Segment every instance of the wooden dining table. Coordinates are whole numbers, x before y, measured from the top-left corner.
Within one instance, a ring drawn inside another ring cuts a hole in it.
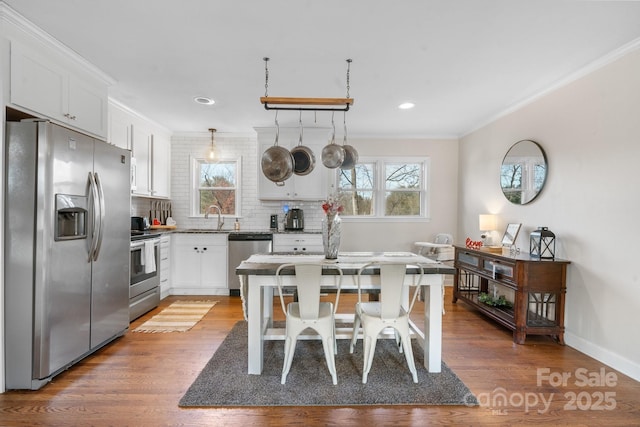
[[[263,371],[264,340],[285,340],[284,328],[274,328],[273,317],[273,302],[274,290],[277,286],[275,272],[281,264],[318,262],[340,266],[343,273],[342,290],[347,292],[357,290],[358,286],[356,279],[359,269],[367,263],[376,262],[394,262],[407,264],[405,284],[416,284],[419,276],[419,265],[424,273],[420,284],[424,301],[424,314],[422,328],[410,320],[410,327],[424,353],[424,366],[430,372],[440,372],[442,360],[442,325],[444,276],[455,274],[455,268],[411,252],[346,252],[338,254],[338,260],[326,260],[323,254],[274,253],[264,254],[255,254],[240,263],[236,270],[241,282],[241,294],[244,314],[248,324],[248,374],[259,374]],[[338,328],[338,322],[353,323],[353,314],[337,315],[336,316],[336,339],[352,339],[352,327]],[[337,288],[339,276],[334,268],[325,268],[322,274],[322,285],[324,289],[330,291]],[[380,288],[379,275],[375,273],[361,276],[361,288],[367,291],[374,291]],[[294,285],[294,271],[282,271],[283,286]],[[299,339],[315,339],[316,335],[300,335]],[[406,287],[405,304],[408,304],[408,287]]]

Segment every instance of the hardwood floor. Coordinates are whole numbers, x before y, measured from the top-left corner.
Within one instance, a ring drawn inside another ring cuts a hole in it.
[[[516,425],[535,424],[552,425],[619,426],[640,425],[640,384],[567,346],[560,346],[547,337],[528,337],[525,345],[513,345],[511,332],[487,320],[461,303],[451,304],[450,288],[447,288],[444,322],[443,359],[481,401],[481,407],[445,406],[288,407],[180,409],[177,405],[179,400],[242,314],[239,297],[206,297],[220,302],[191,330],[184,333],[148,334],[131,332],[59,375],[40,391],[11,391],[0,395],[0,426],[155,426],[370,425]],[[131,325],[132,329],[173,301],[206,298],[181,296],[164,299],[159,308],[137,320]],[[341,312],[353,307],[352,294],[341,298]],[[559,379],[570,374],[564,383]]]

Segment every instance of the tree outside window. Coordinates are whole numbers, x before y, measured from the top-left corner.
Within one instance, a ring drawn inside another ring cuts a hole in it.
[[[409,216],[422,217],[426,216],[426,180],[425,176],[427,160],[407,162],[398,160],[392,161],[381,159],[361,160],[352,170],[339,170],[337,187],[339,191],[339,197],[344,207],[343,216],[350,216],[405,217]]]
[[[385,216],[418,216],[421,214],[422,174],[422,165],[417,163],[385,163]]]
[[[237,216],[238,188],[238,167],[236,161],[222,161],[211,163],[199,159],[195,161],[195,168],[197,183],[196,190],[194,194],[195,201],[194,206],[196,210],[195,215],[204,215],[210,206],[214,205],[219,207],[223,215]]]
[[[339,199],[344,208],[342,215],[349,216],[374,215],[374,204],[375,174],[375,163],[358,163],[353,169],[347,170],[340,169],[338,187],[340,190]]]
[[[521,159],[517,158],[509,162],[503,162],[501,169],[500,184],[506,198],[510,201],[516,204],[520,204],[524,201],[530,201],[541,189],[544,183],[546,176],[546,164],[538,158],[522,157]]]

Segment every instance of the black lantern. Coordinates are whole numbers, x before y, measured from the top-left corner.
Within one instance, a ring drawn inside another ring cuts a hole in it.
[[[555,234],[546,227],[538,227],[538,229],[530,233],[530,256],[535,258],[544,259],[555,259]]]

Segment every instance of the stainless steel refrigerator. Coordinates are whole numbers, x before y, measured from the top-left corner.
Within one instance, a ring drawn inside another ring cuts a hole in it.
[[[6,389],[38,389],[61,371],[124,333],[129,326],[130,168],[130,153],[88,136],[45,121],[6,122],[5,179],[5,339]]]

